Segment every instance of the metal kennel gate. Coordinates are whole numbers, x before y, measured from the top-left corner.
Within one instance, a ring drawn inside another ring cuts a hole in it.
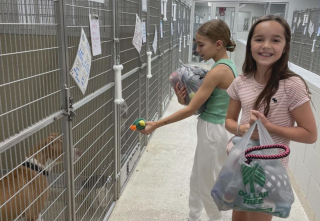
[[[161,118],[173,94],[172,90],[168,83],[168,76],[178,67],[179,51],[179,37],[182,32],[180,23],[180,34],[177,29],[178,19],[173,18],[174,10],[185,8],[185,12],[190,12],[190,8],[179,1],[173,0],[147,0],[147,10],[142,10],[142,0],[16,0],[1,0],[0,5],[0,149],[1,156],[0,171],[0,191],[2,195],[0,220],[6,220],[24,218],[41,218],[45,220],[103,220],[108,218],[147,143],[149,138],[129,129],[130,124],[136,119],[140,117],[150,120]],[[94,19],[98,18],[101,44],[101,54],[92,57],[89,81],[84,95],[69,73],[76,57],[82,28],[91,44],[89,13]],[[132,44],[136,14],[145,23],[147,36],[139,54]],[[123,103],[116,102],[115,86],[122,85]],[[113,68],[123,66],[120,83],[116,81]],[[32,177],[25,172],[27,166],[43,170]],[[190,15],[185,18],[185,30],[184,35],[188,35],[190,19]],[[157,50],[155,54],[152,45],[155,33],[157,27]],[[166,9],[166,17],[161,12],[161,3]],[[149,69],[147,52],[152,53]],[[161,25],[164,34],[161,38]],[[48,175],[45,180],[42,175]]]
[[[290,57],[290,62],[298,65],[316,74],[320,75],[320,63],[319,59],[320,55],[320,36],[318,30],[320,26],[320,8],[315,8],[298,11],[293,12],[292,31]]]

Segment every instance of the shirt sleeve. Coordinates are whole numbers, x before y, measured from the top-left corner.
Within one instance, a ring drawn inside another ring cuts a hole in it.
[[[238,91],[240,79],[240,76],[236,77],[234,81],[232,83],[227,90],[228,95],[233,99],[235,100],[239,100]]]
[[[298,107],[306,102],[310,101],[310,100],[305,83],[298,77],[293,77],[290,79],[290,83],[289,100],[289,111],[291,111]]]

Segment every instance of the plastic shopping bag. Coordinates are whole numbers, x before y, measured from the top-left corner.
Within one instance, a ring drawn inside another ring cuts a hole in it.
[[[253,211],[266,213],[283,218],[289,217],[292,203],[294,202],[294,197],[289,178],[286,171],[281,162],[280,158],[288,156],[290,152],[289,148],[283,145],[276,145],[267,131],[261,122],[257,120],[242,138],[235,137],[235,145],[232,149],[226,161],[219,174],[211,193],[214,200],[219,210],[225,211],[232,209],[240,211]],[[256,126],[258,127],[260,142],[261,146],[257,146],[256,141],[249,140]],[[286,150],[280,154],[275,148],[280,148]]]
[[[189,104],[192,98],[201,85],[205,76],[208,71],[200,67],[196,66],[191,66],[183,64],[180,60],[181,67],[171,74],[169,78],[169,83],[174,89],[178,81],[179,83],[179,89],[185,86],[187,91],[187,96],[185,97],[185,101],[187,105]],[[197,115],[204,111],[206,103],[206,102],[193,114]]]

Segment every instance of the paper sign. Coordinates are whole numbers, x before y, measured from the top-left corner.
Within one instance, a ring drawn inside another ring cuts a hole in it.
[[[83,28],[81,30],[81,35],[79,44],[76,57],[73,65],[70,72],[71,75],[77,84],[83,94],[85,94],[85,93],[88,83],[90,72],[92,56],[91,53],[91,48],[90,46]]]
[[[298,28],[301,22],[301,19],[300,16],[297,24],[297,28]]]
[[[142,27],[143,39],[143,43],[147,42],[146,41],[146,23],[144,20],[142,23]]]
[[[314,31],[314,23],[313,25],[312,21],[310,21],[308,31],[310,37],[311,37]]]
[[[105,3],[105,0],[89,0],[89,1],[101,3]]]
[[[154,50],[155,55],[156,54],[157,48],[157,28],[155,24],[155,31],[154,40],[152,46]]]
[[[140,55],[141,48],[142,46],[142,42],[143,36],[141,25],[142,27],[141,21],[138,15],[136,13],[136,22],[135,27],[134,36],[132,40],[132,44],[134,45]]]
[[[147,0],[142,0],[142,11],[147,12]]]
[[[303,27],[307,22],[308,24],[309,15],[308,14],[304,14]]]
[[[98,15],[93,15],[89,14],[90,28],[91,38],[92,52],[93,56],[100,55],[101,53],[101,46],[100,35],[99,20]]]
[[[171,21],[171,35],[173,35],[173,23]]]
[[[163,38],[163,21],[160,21],[160,38]]]

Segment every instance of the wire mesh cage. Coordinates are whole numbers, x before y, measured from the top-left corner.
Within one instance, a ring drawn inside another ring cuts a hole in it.
[[[128,130],[130,124],[139,116],[153,121],[161,117],[163,109],[168,105],[170,91],[167,77],[178,67],[179,54],[178,47],[179,36],[183,31],[182,22],[178,33],[178,22],[173,20],[172,3],[181,4],[174,0],[167,0],[166,22],[161,13],[161,0],[148,0],[147,10],[142,10],[141,0],[126,0],[122,1],[106,0],[102,3],[96,1],[70,0],[53,1],[47,0],[2,0],[0,4],[0,124],[2,129],[0,135],[1,174],[0,179],[1,213],[0,220],[90,220],[104,220],[114,205],[130,175],[143,147],[147,145],[147,139],[138,133]],[[101,48],[101,54],[92,56],[88,85],[84,93],[71,76],[70,72],[78,52],[82,29],[91,47],[93,40],[90,22],[93,18],[98,20]],[[143,42],[140,55],[132,44],[137,14],[145,25],[148,38]],[[115,88],[114,65],[123,65],[121,83],[124,102],[115,105]],[[147,50],[152,52],[151,72],[153,78],[147,79]],[[157,52],[152,47],[155,34],[157,28]],[[163,37],[161,37],[160,21],[162,21]],[[173,35],[171,35],[171,21],[173,26]],[[185,33],[189,30],[185,22]],[[178,6],[177,11],[182,9]]]
[[[309,9],[298,11],[293,12],[292,29],[292,33],[290,55],[290,62],[299,65],[305,69],[317,74],[320,75],[319,66],[319,45],[320,39],[317,32],[318,32],[320,20],[320,8],[315,8],[313,9]]]
[[[140,99],[139,92],[140,88],[139,81],[140,72],[138,71],[126,78],[123,82],[123,95],[126,101],[122,105],[121,113],[120,117],[121,121],[121,165],[125,163],[133,149],[139,141],[139,134],[129,129],[131,123],[140,117],[139,114]]]
[[[58,50],[59,46],[56,38],[57,26],[54,15],[54,10],[52,1],[39,1],[35,6],[27,1],[22,1],[14,0],[12,1],[2,1],[0,5],[0,16],[1,20],[0,29],[0,56],[1,61],[0,92],[1,96],[0,105],[0,123],[2,128],[0,138],[0,142],[12,136],[44,119],[60,110],[60,84]]]
[[[82,151],[82,155],[74,163],[74,177],[75,199],[75,211],[77,220],[98,220],[105,215],[114,199],[114,175],[115,177],[114,158],[115,145],[114,140],[114,133],[113,90],[110,89],[90,101],[76,110],[77,117],[74,119],[74,123],[72,129],[73,147]]]
[[[0,220],[17,220],[21,219],[34,220],[41,218],[45,220],[63,220],[66,212],[66,198],[68,197],[65,185],[60,185],[64,177],[65,173],[66,152],[63,143],[63,134],[61,130],[61,120],[56,120],[54,123],[50,124],[27,138],[1,153],[1,176],[0,174],[1,215]],[[76,149],[73,153],[76,160],[80,155],[80,151]]]
[[[99,22],[99,26],[101,46],[101,54],[93,57],[92,60],[89,79],[90,83],[86,90],[85,95],[82,94],[77,85],[70,75],[68,75],[70,84],[70,89],[74,102],[77,102],[90,94],[91,94],[114,80],[112,75],[113,71],[112,67],[113,63],[113,33],[112,10],[112,0],[106,0],[104,4],[92,1],[72,0],[66,0],[65,8],[66,12],[66,30],[68,54],[68,72],[70,71],[77,53],[82,29],[84,30],[89,42],[91,42],[91,35],[89,22],[89,14],[97,16]]]
[[[303,17],[304,11],[301,11],[296,14],[298,16],[296,17],[299,24],[296,25],[295,32],[291,42],[291,51],[292,49],[291,61],[296,64],[298,64],[300,57],[300,45],[302,41],[303,35],[303,27],[301,24],[301,20],[303,20]],[[300,24],[299,22],[300,20]]]
[[[160,1],[158,0],[150,0],[150,16],[149,34],[148,32],[150,46],[150,50],[152,53],[152,57],[155,57],[159,51],[158,46],[159,48],[159,44],[160,20]],[[152,45],[153,45],[155,35],[155,31],[157,30],[157,43],[156,54]]]
[[[320,34],[318,34],[317,29],[319,32],[320,24],[320,8],[315,9],[311,10],[311,15],[314,20],[313,19],[313,24],[315,32],[313,34],[313,40],[312,45],[313,47],[311,51],[313,52],[312,57],[311,66],[309,70],[312,72],[317,74],[320,75]]]
[[[147,120],[154,120],[159,114],[159,109],[158,107],[159,103],[158,99],[159,99],[158,93],[159,89],[159,80],[158,82],[159,74],[159,70],[158,65],[159,67],[159,62],[156,60],[155,60],[151,62],[152,68],[151,66],[152,78],[148,81],[150,81],[149,86],[149,109],[148,111],[150,119]]]
[[[119,23],[120,57],[120,63],[124,66],[123,73],[126,73],[131,70],[135,68],[139,67],[139,54],[135,48],[132,43],[133,35],[135,28],[136,19],[136,15],[139,15],[139,7],[140,5],[138,0],[126,0],[122,1],[119,1]],[[141,50],[141,54],[145,54],[144,47],[142,52]]]

